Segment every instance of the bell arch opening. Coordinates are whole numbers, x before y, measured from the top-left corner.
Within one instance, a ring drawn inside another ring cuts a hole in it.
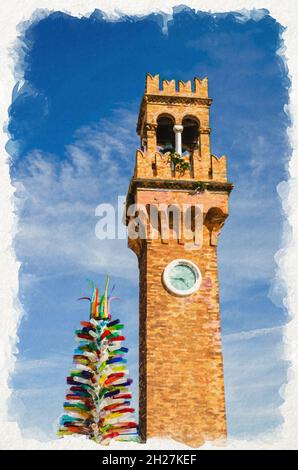
[[[195,118],[186,116],[183,120],[182,123],[183,127],[182,138],[182,148],[183,152],[186,151],[192,153],[194,149],[198,147],[199,139],[199,124],[197,120]]]
[[[169,115],[160,115],[157,120],[157,130],[156,134],[157,148],[163,152],[168,151],[175,151],[175,136],[173,128],[175,121],[173,117]]]
[[[188,156],[189,160],[190,170],[191,175],[193,178],[194,170],[194,162],[193,164],[194,156],[194,152],[199,150],[199,124],[198,120],[190,116],[186,116],[182,122],[183,129],[182,136],[182,154],[186,157]]]

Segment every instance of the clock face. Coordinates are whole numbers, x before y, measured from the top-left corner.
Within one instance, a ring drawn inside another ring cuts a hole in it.
[[[201,279],[201,274],[199,268],[195,264],[188,260],[183,260],[179,259],[171,262],[166,268],[164,272],[163,279],[166,286],[171,292],[177,295],[189,295],[195,292],[200,287]]]
[[[170,281],[171,285],[176,289],[183,291],[193,288],[196,281],[196,275],[193,269],[189,266],[185,264],[178,264],[173,266],[169,273]]]

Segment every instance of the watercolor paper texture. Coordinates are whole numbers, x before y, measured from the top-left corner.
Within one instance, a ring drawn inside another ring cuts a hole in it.
[[[86,294],[86,278],[96,279],[96,283],[103,285],[107,272],[121,302],[114,306],[116,316],[125,323],[130,373],[133,377],[133,406],[138,407],[138,269],[136,256],[128,249],[121,222],[124,199],[134,167],[135,150],[140,146],[135,129],[147,72],[167,80],[189,80],[208,77],[211,105],[211,152],[216,155],[227,155],[228,180],[235,185],[230,197],[229,217],[219,237],[218,254],[221,319],[228,439],[226,448],[294,448],[297,441],[294,425],[297,415],[294,396],[297,353],[293,339],[297,328],[295,313],[297,282],[295,278],[296,242],[295,191],[296,93],[295,13],[290,2],[284,2],[282,12],[278,2],[219,2],[188,2],[177,7],[174,2],[153,2],[152,9],[132,2],[85,2],[41,2],[28,2],[21,13],[15,1],[6,10],[5,43],[1,47],[1,63],[5,94],[1,95],[3,124],[1,170],[3,209],[1,240],[3,315],[3,360],[1,404],[1,439],[3,448],[96,448],[96,444],[83,439],[57,439],[56,432],[65,394],[65,378],[71,365],[74,332],[86,310],[76,299]],[[112,204],[116,209],[116,234],[105,240],[97,238],[101,204]],[[184,445],[172,440],[150,439],[147,447],[180,448]],[[138,447],[135,443],[114,443],[110,447]]]

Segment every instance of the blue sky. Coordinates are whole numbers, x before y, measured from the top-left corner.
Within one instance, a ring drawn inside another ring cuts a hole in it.
[[[11,155],[11,172],[16,189],[19,230],[15,240],[16,253],[22,264],[20,272],[20,297],[24,315],[19,331],[17,369],[10,383],[15,391],[10,405],[12,417],[18,419],[25,434],[45,439],[55,438],[55,426],[64,401],[65,379],[70,367],[74,345],[73,331],[88,314],[86,305],[75,299],[88,292],[86,277],[103,286],[105,272],[109,273],[121,302],[114,303],[113,314],[120,317],[126,325],[130,369],[134,377],[135,401],[137,397],[138,272],[136,256],[127,249],[125,240],[98,240],[95,236],[95,207],[102,202],[117,202],[117,195],[125,195],[133,169],[138,140],[135,129],[139,103],[143,93],[146,72],[159,73],[162,78],[187,80],[196,76],[209,78],[209,94],[214,100],[211,109],[211,144],[214,155],[228,154],[228,178],[236,184],[230,199],[230,216],[220,236],[219,251],[219,274],[228,428],[230,437],[251,438],[277,428],[283,422],[278,410],[281,403],[280,388],[286,381],[286,364],[282,359],[282,326],[288,318],[282,303],[280,286],[274,280],[276,267],[274,255],[281,246],[283,219],[275,185],[285,179],[289,149],[286,133],[288,121],[284,108],[287,103],[289,82],[279,54],[281,26],[264,10],[254,13],[252,20],[240,14],[213,15],[177,7],[168,22],[159,14],[108,22],[99,11],[80,19],[56,12],[32,24],[24,33],[24,57],[17,65],[24,70],[24,84],[15,86],[10,113],[8,149]]]

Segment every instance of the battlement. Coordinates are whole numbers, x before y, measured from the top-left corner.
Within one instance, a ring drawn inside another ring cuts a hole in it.
[[[212,179],[216,180],[217,181],[227,181],[227,174],[226,163],[227,159],[226,155],[221,155],[223,156],[218,157],[212,154],[211,157],[211,171]]]
[[[193,83],[189,80],[185,82],[181,80],[176,81],[174,80],[160,80],[159,74],[153,76],[149,73],[147,73],[146,77],[146,81],[145,94],[151,94],[177,96],[192,96],[198,98],[208,98],[208,78],[201,79],[197,77],[194,78]]]
[[[199,154],[195,152],[192,159],[189,168],[182,172],[177,171],[171,166],[169,153],[161,153],[157,151],[151,153],[138,149],[136,153],[134,177],[139,178],[159,179],[166,180],[170,179],[183,180],[199,180],[223,182],[227,182],[227,171],[226,167],[227,159],[225,155],[218,157],[212,154],[208,157],[202,160]]]
[[[226,157],[216,157],[210,153],[210,124],[209,109],[212,101],[208,96],[208,79],[194,78],[193,83],[189,81],[161,80],[159,74],[153,76],[147,72],[145,93],[141,103],[137,127],[137,131],[140,136],[140,150],[137,151],[136,158],[135,177],[165,180],[190,180],[227,182],[226,167]],[[171,155],[169,149],[175,150],[176,156]],[[181,160],[176,162],[178,154]]]

